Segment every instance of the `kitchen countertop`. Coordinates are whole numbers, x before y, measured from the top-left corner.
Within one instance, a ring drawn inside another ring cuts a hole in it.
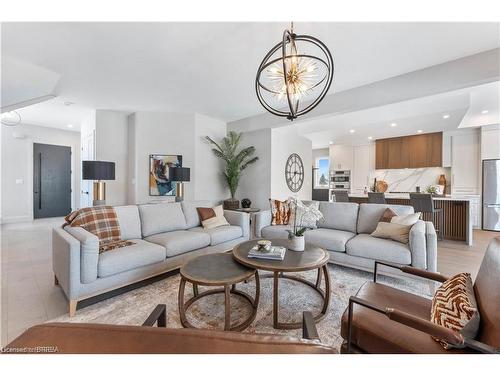
[[[440,200],[461,201],[470,201],[476,199],[480,197],[480,195],[476,195],[470,194],[472,195],[454,195],[434,196],[433,199],[436,200]],[[389,199],[409,199],[409,193],[385,193],[385,197]],[[349,197],[360,198],[368,198],[367,194],[359,194],[353,193],[355,194],[349,194]]]

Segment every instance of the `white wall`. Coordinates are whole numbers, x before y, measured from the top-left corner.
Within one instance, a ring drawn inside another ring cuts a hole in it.
[[[218,143],[226,134],[226,123],[222,121],[200,114],[195,114],[195,136],[194,140],[195,156],[195,162],[191,170],[191,176],[192,182],[186,184],[186,189],[194,189],[194,199],[199,200],[222,200],[226,199],[231,195],[225,183],[222,172],[225,164],[211,152],[212,146],[204,139],[208,135]]]
[[[243,133],[241,143],[242,147],[254,146],[256,151],[254,155],[259,157],[259,160],[245,169],[241,177],[239,187],[236,193],[236,198],[240,200],[244,198],[250,199],[252,203],[252,207],[263,209],[268,209],[269,205],[269,199],[271,196],[271,129],[260,130]]]
[[[495,125],[485,126],[481,127],[481,160],[490,159],[500,159],[500,123]]]
[[[72,209],[79,208],[81,166],[80,155],[80,133],[76,132],[23,124],[12,127],[1,126],[1,154],[2,174],[1,189],[2,193],[1,216],[2,223],[28,221],[33,219],[33,143],[40,143],[71,147],[72,153],[71,165],[72,169]],[[23,137],[23,139],[14,138],[13,133]],[[16,180],[22,180],[22,184],[16,184]]]
[[[271,198],[283,200],[293,195],[303,200],[310,200],[312,196],[312,170],[310,166],[312,165],[312,141],[299,135],[295,126],[290,126],[272,129],[271,157],[272,161],[271,166]],[[285,176],[285,166],[287,160],[291,153],[296,153],[301,157],[304,167],[304,180],[303,185],[298,193],[292,193],[287,186]]]
[[[313,149],[312,152],[312,156],[311,160],[312,164],[311,163],[312,167],[316,167],[316,159],[321,157],[325,157],[328,158],[329,156],[329,148],[321,148],[319,149]]]
[[[106,204],[113,205],[123,205],[127,203],[128,193],[127,189],[128,173],[128,129],[127,114],[122,112],[103,110],[97,110],[95,117],[95,143],[96,147],[95,154],[96,160],[103,161],[110,161],[115,163],[115,180],[106,181]]]

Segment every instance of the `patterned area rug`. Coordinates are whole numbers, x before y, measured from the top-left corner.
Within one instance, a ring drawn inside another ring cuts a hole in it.
[[[76,317],[70,318],[67,314],[56,318],[51,322],[98,323],[133,325],[141,325],[157,304],[166,304],[168,313],[167,326],[171,328],[181,328],[177,304],[179,280],[179,274],[149,285],[103,301],[77,311]],[[322,342],[337,348],[341,346],[340,325],[341,317],[347,306],[349,297],[355,294],[362,285],[374,277],[371,273],[335,265],[329,265],[332,287],[331,301],[326,317],[316,325]],[[322,301],[318,294],[309,287],[287,279],[280,279],[280,321],[301,320],[302,311],[311,311],[314,315],[321,310]],[[198,328],[219,329],[223,328],[224,316],[224,294],[216,294],[202,298],[189,308],[187,315],[189,321]],[[270,333],[301,337],[301,330],[276,330],[272,328],[272,278],[270,273],[261,272],[261,293],[257,316],[254,321],[244,332]],[[431,291],[429,283],[411,279],[403,279],[384,276],[379,277],[380,282],[423,296],[430,296]],[[251,311],[248,305],[241,297],[235,296],[231,298],[232,320],[233,325],[245,319]],[[254,296],[255,281],[251,280],[246,284],[239,284],[237,288]],[[297,274],[311,281],[316,280],[316,270]],[[190,284],[186,284],[186,300],[193,294]],[[200,287],[199,292],[207,289]]]

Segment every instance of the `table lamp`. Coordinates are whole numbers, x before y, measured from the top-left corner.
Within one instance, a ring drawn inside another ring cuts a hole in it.
[[[184,197],[184,189],[183,182],[190,182],[190,168],[184,167],[169,167],[169,180],[177,182],[176,191],[176,197],[175,202],[179,202],[183,201]]]
[[[82,176],[83,180],[94,180],[93,187],[93,206],[105,205],[106,194],[105,187],[105,182],[102,180],[115,180],[115,162],[99,161],[82,161]]]

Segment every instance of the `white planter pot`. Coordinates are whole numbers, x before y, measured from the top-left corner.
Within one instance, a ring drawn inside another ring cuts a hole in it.
[[[304,236],[290,236],[288,242],[288,249],[294,251],[304,251],[305,247],[305,240]]]

